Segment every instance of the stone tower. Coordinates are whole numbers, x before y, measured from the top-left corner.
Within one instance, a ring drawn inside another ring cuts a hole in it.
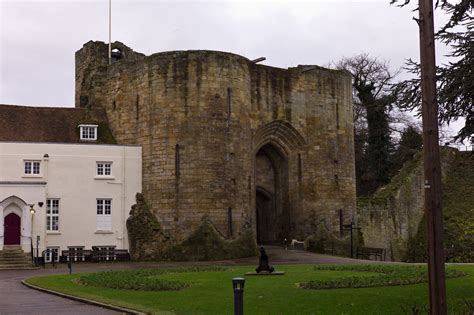
[[[304,239],[320,228],[339,234],[339,209],[343,211],[345,218],[351,217],[355,210],[355,185],[351,80],[349,73],[312,66],[301,66],[283,69],[256,64],[244,57],[230,53],[211,51],[177,51],[158,53],[148,56],[136,52],[119,42],[113,43],[113,63],[108,65],[108,48],[105,43],[90,41],[76,53],[76,107],[86,107],[105,111],[110,128],[119,144],[140,144],[143,149],[143,193],[154,214],[165,231],[177,243],[187,238],[199,225],[203,216],[207,216],[223,237],[236,239],[245,228],[250,228],[259,242],[276,242],[288,238]]]

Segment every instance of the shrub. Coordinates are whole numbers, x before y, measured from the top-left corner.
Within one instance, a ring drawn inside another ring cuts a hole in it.
[[[226,268],[215,266],[211,266],[209,267],[168,268],[162,269],[146,269],[119,271],[111,271],[94,273],[81,275],[78,282],[83,285],[97,287],[102,287],[127,290],[148,291],[177,291],[190,286],[190,284],[182,281],[160,279],[160,276],[173,273],[221,271],[226,270]]]
[[[391,265],[319,265],[314,267],[315,270],[351,271],[358,272],[368,272],[379,273],[376,275],[364,277],[352,276],[337,279],[317,280],[312,280],[304,283],[300,283],[299,287],[306,289],[320,289],[343,288],[361,288],[383,286],[388,286],[405,285],[421,283],[428,281],[428,274],[426,266],[413,266]],[[466,273],[448,268],[446,270],[446,278],[453,278],[466,275]]]

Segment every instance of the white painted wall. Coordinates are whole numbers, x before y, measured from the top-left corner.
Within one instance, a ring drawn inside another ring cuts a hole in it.
[[[58,247],[63,250],[70,246],[84,246],[86,250],[99,245],[111,245],[121,249],[128,249],[126,223],[131,207],[135,202],[135,194],[141,191],[142,166],[141,159],[141,147],[135,146],[85,144],[33,143],[0,142],[0,218],[4,218],[13,208],[22,210],[22,246],[25,252],[30,252],[31,231],[33,231],[33,242],[36,243],[36,236],[40,236],[39,249],[40,253],[47,247]],[[96,198],[112,198],[112,230],[105,232],[96,230]],[[48,198],[60,198],[59,223],[59,232],[46,232],[46,202]],[[24,160],[41,160],[41,175],[24,175]],[[96,165],[97,161],[112,162],[112,175],[105,177],[96,176]],[[3,249],[4,237],[3,224],[0,224],[0,249]],[[34,204],[35,214],[31,216],[29,204]],[[20,200],[13,203],[11,196],[17,196]],[[33,228],[30,227],[33,216]],[[44,203],[40,208],[39,202]]]

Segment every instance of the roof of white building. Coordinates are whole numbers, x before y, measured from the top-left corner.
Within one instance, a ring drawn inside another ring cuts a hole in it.
[[[106,121],[103,113],[92,112],[82,108],[44,107],[23,106],[11,105],[0,105],[0,141],[39,142],[68,143],[87,143],[80,140],[78,126],[81,124],[97,124],[99,128],[97,140],[93,143],[113,144],[116,143],[106,123],[101,123]]]

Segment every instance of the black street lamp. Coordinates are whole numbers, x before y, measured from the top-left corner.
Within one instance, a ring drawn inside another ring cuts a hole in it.
[[[342,238],[343,232],[344,231],[350,231],[350,254],[351,258],[354,258],[353,251],[353,230],[358,230],[362,229],[360,227],[356,227],[354,222],[355,221],[351,220],[350,224],[343,224],[343,213],[341,208],[339,211],[340,235]]]
[[[31,252],[32,258],[32,264],[34,261],[35,266],[37,266],[37,256],[36,259],[34,258],[33,247],[32,243],[33,243],[34,227],[34,216],[36,212],[36,211],[34,208],[34,204],[29,204],[30,208],[31,220],[31,248],[32,254]],[[37,251],[36,255],[38,255],[38,248]]]

